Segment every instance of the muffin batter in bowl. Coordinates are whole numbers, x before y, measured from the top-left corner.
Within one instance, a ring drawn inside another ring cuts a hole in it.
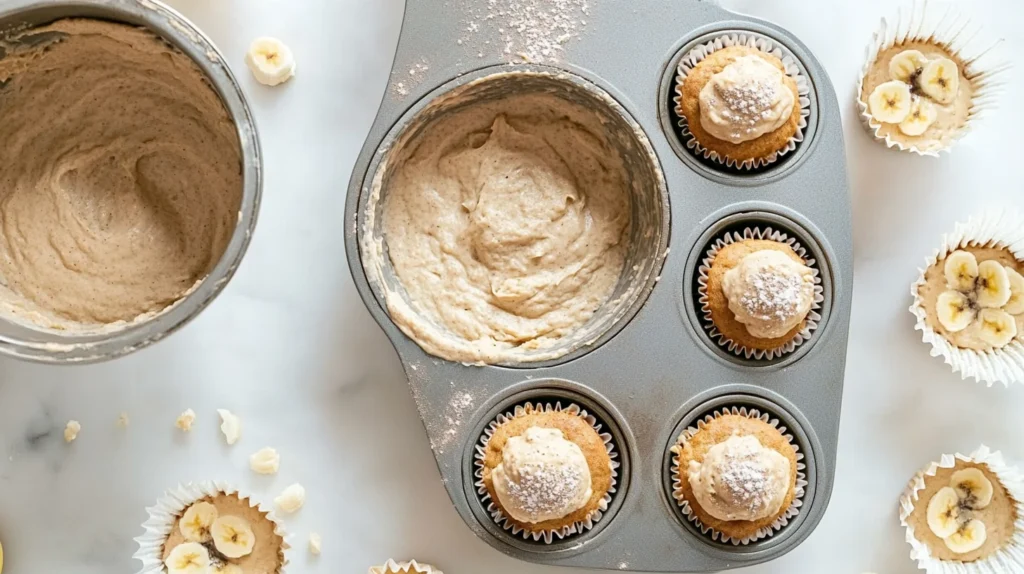
[[[583,107],[547,93],[528,93],[463,106],[422,129],[393,162],[383,209],[383,233],[394,270],[408,296],[387,292],[387,307],[396,324],[430,354],[465,363],[492,363],[515,360],[525,352],[551,349],[586,323],[613,293],[622,272],[630,241],[631,213],[629,177],[622,156],[608,140],[599,117]]]
[[[237,132],[224,104],[192,60],[150,32],[121,24],[82,19],[61,21],[26,32],[6,43],[7,54],[0,62],[0,190],[0,302],[6,314],[44,328],[74,331],[91,330],[147,319],[177,302],[206,277],[222,256],[237,224],[243,188],[241,150]]]

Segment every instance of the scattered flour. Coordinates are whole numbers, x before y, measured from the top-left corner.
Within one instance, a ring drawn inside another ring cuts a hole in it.
[[[586,26],[586,20],[590,12],[590,0],[487,0],[485,5],[467,7],[462,36],[455,41],[459,45],[469,45],[477,49],[478,59],[492,53],[492,40],[495,35],[497,39],[493,46],[500,50],[502,58],[510,62],[525,62],[540,63],[557,61],[566,43],[580,35]],[[485,32],[492,37],[481,37]]]

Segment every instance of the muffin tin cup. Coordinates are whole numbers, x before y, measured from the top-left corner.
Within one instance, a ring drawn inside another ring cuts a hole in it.
[[[486,506],[487,513],[501,528],[525,539],[548,544],[591,530],[603,517],[610,505],[617,488],[619,463],[617,450],[611,433],[601,431],[602,426],[596,418],[574,402],[562,407],[561,402],[551,403],[528,403],[515,406],[513,410],[499,415],[486,427],[475,448],[474,461],[474,472],[475,484],[480,502]],[[510,521],[496,502],[491,499],[483,480],[484,466],[484,457],[487,446],[493,435],[499,427],[516,418],[524,416],[533,412],[562,412],[582,418],[595,430],[604,442],[611,461],[612,470],[610,488],[599,503],[599,507],[583,520],[557,530],[549,530],[537,531],[524,529]]]
[[[817,262],[797,239],[769,226],[744,228],[743,232],[728,232],[716,239],[706,253],[698,269],[697,286],[698,302],[703,319],[702,323],[709,336],[721,346],[734,354],[748,359],[765,360],[774,360],[792,352],[809,339],[817,328],[822,318],[820,313],[824,297],[824,290]],[[728,338],[720,332],[713,322],[707,289],[708,285],[708,275],[714,260],[722,249],[731,244],[745,240],[770,240],[788,245],[804,260],[806,265],[812,269],[814,278],[814,296],[811,309],[806,317],[804,327],[792,340],[777,348],[766,350],[748,348]]]
[[[748,170],[766,167],[774,163],[787,154],[794,151],[804,140],[811,111],[810,84],[802,72],[795,57],[788,53],[778,41],[759,33],[745,31],[732,32],[718,36],[693,48],[682,57],[678,65],[675,87],[675,112],[682,138],[686,147],[705,159],[736,170]],[[786,74],[796,81],[798,96],[793,113],[799,113],[800,117],[797,132],[790,138],[785,147],[766,157],[739,161],[723,156],[706,148],[694,137],[682,112],[681,103],[683,82],[694,67],[714,52],[731,46],[746,46],[773,56],[782,61]]]
[[[202,499],[219,495],[234,495],[249,502],[251,506],[266,514],[267,518],[274,524],[276,534],[282,538],[281,554],[282,558],[278,574],[288,574],[289,568],[291,546],[289,542],[289,535],[275,514],[272,507],[257,502],[252,495],[239,489],[231,483],[219,481],[203,481],[193,483],[181,484],[165,492],[155,505],[146,509],[149,518],[142,524],[145,533],[134,539],[139,548],[132,557],[142,562],[142,566],[136,574],[165,574],[166,570],[163,560],[163,546],[173,529],[175,521],[189,506]]]
[[[947,7],[940,16],[937,10],[929,10],[927,0],[915,0],[908,9],[899,9],[894,22],[884,17],[866,50],[866,59],[858,81],[856,96],[861,123],[874,139],[893,149],[923,156],[937,157],[944,152],[949,152],[956,143],[972,130],[979,117],[995,108],[998,98],[1004,86],[1001,76],[1011,66],[993,51],[1003,40],[993,40],[981,33],[980,27],[974,25],[970,18]],[[971,83],[975,91],[966,123],[957,133],[935,148],[923,149],[915,145],[906,145],[882,133],[883,124],[872,119],[867,102],[862,96],[864,81],[880,52],[910,42],[924,42],[934,44],[945,49],[966,65],[963,74]]]
[[[925,266],[919,270],[919,277],[912,285],[910,291],[914,301],[908,310],[917,318],[915,330],[922,331],[922,340],[931,346],[930,355],[940,357],[965,379],[969,377],[992,386],[995,382],[1008,386],[1015,383],[1024,383],[1024,333],[1018,333],[1017,337],[1007,345],[999,349],[984,351],[960,348],[953,344],[928,324],[926,308],[918,290],[925,284],[925,274],[928,268],[942,260],[950,253],[962,247],[979,246],[1006,248],[1020,261],[1024,261],[1024,217],[1018,212],[1001,210],[986,212],[955,225],[954,231],[943,236],[941,245],[932,255],[925,259]]]
[[[772,536],[787,526],[799,514],[802,507],[805,490],[808,485],[804,460],[804,455],[792,434],[788,433],[786,427],[777,419],[755,408],[741,407],[727,407],[719,409],[697,420],[695,426],[691,425],[680,435],[676,445],[671,448],[673,455],[671,468],[673,488],[672,495],[686,519],[697,527],[701,533],[715,541],[736,546],[747,545]],[[736,539],[703,524],[693,511],[683,494],[682,480],[687,480],[680,474],[679,457],[686,442],[712,421],[728,414],[746,417],[763,421],[775,428],[787,439],[796,451],[797,463],[796,492],[792,503],[785,513],[768,527],[760,529],[752,536],[741,539]]]
[[[957,454],[953,455],[943,454],[939,461],[930,463],[927,468],[917,473],[908,484],[900,499],[900,523],[906,530],[906,540],[911,547],[911,558],[916,561],[919,568],[931,574],[989,574],[1024,570],[1024,473],[1006,464],[1001,452],[992,452],[987,446],[983,445],[969,455]],[[968,563],[934,559],[927,545],[917,539],[913,526],[909,524],[909,519],[919,501],[919,493],[925,489],[925,479],[936,475],[938,469],[949,469],[954,467],[958,461],[983,464],[997,477],[1015,503],[1016,512],[1015,531],[1009,543],[987,558]]]
[[[424,564],[420,564],[415,560],[407,562],[397,562],[390,558],[385,564],[369,568],[369,574],[444,574],[440,571],[429,565]]]

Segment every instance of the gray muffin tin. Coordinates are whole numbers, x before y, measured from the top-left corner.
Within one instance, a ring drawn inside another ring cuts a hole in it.
[[[451,501],[469,528],[498,550],[522,560],[553,565],[646,572],[710,572],[762,563],[784,555],[805,540],[824,516],[833,485],[852,291],[852,244],[850,206],[840,115],[835,92],[822,67],[802,43],[779,27],[694,0],[596,1],[591,4],[584,33],[570,41],[556,63],[539,66],[509,66],[494,44],[478,58],[477,49],[456,43],[464,32],[467,4],[479,5],[486,13],[487,0],[468,2],[420,0],[408,2],[393,73],[399,82],[427,58],[404,96],[389,88],[355,166],[346,202],[345,233],[347,258],[360,295],[394,345],[402,361]],[[369,280],[359,250],[364,233],[365,213],[376,169],[414,115],[440,95],[497,72],[524,71],[525,85],[546,71],[574,93],[599,88],[645,132],[664,181],[640,175],[656,202],[634,201],[634,220],[642,215],[636,208],[651,209],[662,222],[661,233],[638,254],[651,260],[649,276],[622,278],[623,283],[644,281],[638,297],[613,314],[614,324],[602,329],[603,335],[557,360],[508,366],[466,366],[429,356],[390,321],[379,286]],[[614,438],[621,462],[617,490],[607,511],[591,530],[547,544],[514,536],[493,522],[474,485],[473,451],[487,423],[525,401],[576,402],[595,415]],[[811,113],[805,139],[798,148],[768,168],[744,173],[715,166],[696,156],[681,142],[672,105],[675,70],[681,56],[696,44],[730,31],[754,32],[772,38],[798,60],[811,84]],[[670,448],[684,428],[715,408],[747,405],[769,413],[787,427],[804,454],[808,484],[800,514],[774,536],[742,547],[716,542],[685,520],[671,494]],[[818,262],[825,296],[818,330],[794,352],[773,361],[747,360],[727,352],[708,337],[696,301],[696,269],[709,243],[724,232],[754,225],[781,229],[796,237]]]

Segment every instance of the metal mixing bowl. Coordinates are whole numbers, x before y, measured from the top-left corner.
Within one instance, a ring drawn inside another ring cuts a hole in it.
[[[209,274],[199,285],[171,307],[149,320],[91,333],[65,333],[29,326],[0,317],[0,353],[28,360],[50,363],[86,363],[114,358],[145,347],[167,336],[198,315],[223,289],[240,263],[250,240],[256,221],[262,189],[262,168],[260,146],[253,116],[240,87],[222,56],[212,42],[188,20],[172,9],[155,0],[9,0],[0,7],[0,34],[44,25],[62,18],[94,18],[145,27],[179,49],[195,61],[223,101],[236,126],[241,146],[243,165],[243,192],[236,228],[223,255]]]

